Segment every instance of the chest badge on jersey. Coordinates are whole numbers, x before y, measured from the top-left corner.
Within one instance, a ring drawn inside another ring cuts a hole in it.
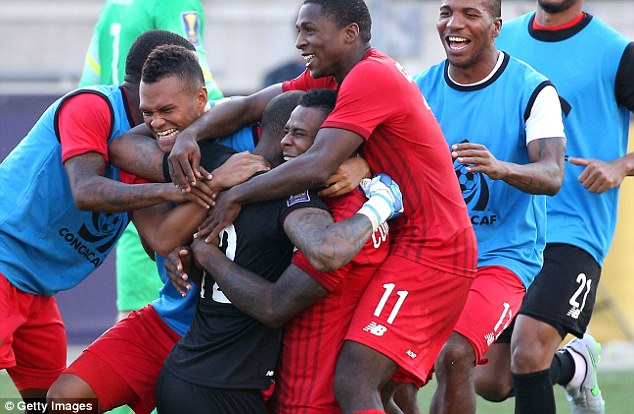
[[[309,202],[310,200],[310,196],[307,189],[306,191],[305,191],[291,196],[290,196],[288,200],[287,201],[287,207],[290,207],[296,204],[301,203]]]
[[[201,41],[200,36],[200,20],[196,11],[192,11],[180,13],[181,15],[185,37],[195,46],[199,46]]]

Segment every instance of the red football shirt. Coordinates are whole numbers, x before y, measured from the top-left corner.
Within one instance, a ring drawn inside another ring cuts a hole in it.
[[[339,89],[336,106],[323,124],[322,128],[335,128],[349,130],[362,136],[366,140],[361,150],[372,171],[389,174],[399,185],[403,193],[405,213],[391,222],[391,254],[398,255],[428,266],[470,277],[474,277],[477,261],[476,241],[465,204],[456,179],[450,152],[439,125],[413,80],[397,62],[373,48],[364,57],[349,73]],[[331,78],[312,79],[307,72],[295,79],[284,83],[283,90],[299,89],[303,90],[322,87],[336,88],[336,82]]]
[[[314,270],[303,254],[298,251],[293,259],[293,263],[309,274],[329,290],[328,294],[314,305],[303,311],[285,324],[283,351],[278,366],[278,376],[272,404],[277,414],[294,414],[298,412],[309,414],[325,413],[335,414],[340,412],[334,393],[334,380],[336,361],[351,319],[363,292],[376,271],[389,253],[389,238],[385,227],[377,230],[351,262],[332,272],[324,273]],[[344,196],[323,198],[330,209],[335,221],[340,221],[350,217],[356,213],[367,199],[359,189]]]

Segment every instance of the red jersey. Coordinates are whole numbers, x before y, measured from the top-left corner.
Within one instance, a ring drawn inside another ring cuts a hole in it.
[[[106,98],[93,93],[80,93],[67,99],[61,106],[59,110],[58,125],[62,146],[62,163],[71,158],[89,152],[95,152],[103,155],[106,162],[108,161],[107,139],[112,131],[112,111]]]
[[[336,361],[351,319],[358,302],[371,278],[389,253],[388,226],[382,225],[352,261],[336,271],[325,273],[314,270],[303,254],[297,252],[292,262],[312,276],[330,291],[324,298],[286,323],[283,349],[278,368],[275,392],[272,403],[277,414],[334,414],[340,412],[334,393],[334,380]],[[334,221],[340,221],[348,218],[356,213],[367,199],[359,189],[351,193],[338,197],[324,197],[323,200],[331,210]]]
[[[339,88],[336,106],[321,127],[344,129],[358,134],[364,138],[363,155],[368,162],[372,171],[388,174],[398,183],[402,191],[405,211],[403,215],[391,221],[391,253],[441,270],[472,277],[476,274],[477,252],[475,235],[456,179],[450,152],[439,125],[413,80],[398,63],[372,48],[349,73]],[[295,79],[284,83],[283,90],[322,88],[337,88],[333,78],[312,79],[307,72]]]

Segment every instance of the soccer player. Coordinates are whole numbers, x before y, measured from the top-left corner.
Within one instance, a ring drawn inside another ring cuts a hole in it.
[[[476,241],[441,130],[412,79],[398,63],[370,46],[371,16],[363,0],[306,0],[300,8],[296,24],[298,32],[296,46],[305,58],[307,71],[295,80],[271,86],[250,96],[233,100],[200,118],[179,135],[169,160],[174,181],[186,191],[197,178],[193,172],[198,163],[197,140],[211,132],[226,133],[256,118],[262,109],[268,100],[285,90],[325,87],[338,89],[337,105],[316,136],[314,145],[301,157],[296,158],[269,172],[220,194],[202,233],[213,237],[232,222],[242,206],[252,202],[279,197],[321,185],[338,165],[360,147],[372,171],[385,172],[397,181],[403,190],[405,214],[393,221],[391,228],[391,253],[368,286],[354,316],[338,362],[335,386],[338,401],[345,413],[384,409],[378,391],[391,379],[401,382],[409,381],[421,385],[425,382],[440,349],[450,334],[465,302],[477,265]]]
[[[311,249],[296,254],[292,264],[274,284],[236,265],[228,266],[228,259],[219,249],[208,244],[197,242],[195,249],[199,261],[235,306],[267,325],[275,327],[284,324],[284,339],[270,410],[276,413],[316,413],[328,414],[341,412],[335,400],[333,384],[336,360],[354,310],[365,288],[378,266],[388,254],[388,229],[386,224],[380,226],[361,251],[346,266],[338,267],[351,258],[343,257],[339,238],[326,238],[321,227],[308,224],[316,221],[310,216],[325,213],[300,210],[288,218],[293,223],[302,223],[301,227],[284,223],[288,231],[297,227],[292,236],[310,240]],[[335,105],[336,91],[324,89],[312,89],[301,98],[298,106],[291,115],[286,128],[287,133],[282,142],[286,161],[295,158],[312,145],[320,126]],[[336,222],[353,216],[366,200],[358,188],[348,195],[323,199],[329,207]],[[179,262],[176,257],[173,264],[168,259],[168,266],[178,270]]]
[[[27,135],[0,165],[0,271],[0,285],[4,299],[0,304],[0,368],[6,368],[25,401],[44,399],[48,388],[66,367],[66,337],[64,327],[54,296],[58,291],[72,288],[84,279],[103,262],[128,222],[128,211],[167,201],[196,200],[206,207],[212,202],[211,197],[197,190],[185,196],[170,184],[127,185],[116,181],[118,170],[108,163],[107,143],[142,122],[138,93],[142,64],[154,47],[163,44],[180,44],[193,50],[191,43],[174,33],[157,30],[147,32],[139,37],[127,56],[125,82],[120,86],[98,86],[74,91],[59,99],[50,106]]]
[[[243,209],[234,223],[223,231],[216,248],[199,237],[191,246],[196,262],[206,270],[201,287],[201,298],[191,329],[176,346],[166,361],[157,386],[158,410],[162,413],[191,412],[266,412],[259,390],[267,388],[267,381],[274,373],[281,337],[281,325],[301,307],[309,306],[325,295],[326,289],[301,270],[304,266],[315,272],[308,262],[320,268],[338,268],[350,260],[363,248],[354,265],[346,267],[341,274],[333,273],[322,279],[327,286],[338,286],[345,274],[346,279],[341,286],[347,292],[332,295],[333,300],[325,303],[349,314],[376,267],[388,255],[388,245],[382,242],[386,228],[383,222],[394,214],[400,200],[377,176],[367,186],[368,201],[359,192],[331,201],[331,205],[350,219],[334,223],[328,212],[314,206],[315,193],[306,191],[282,200],[253,204]],[[312,144],[312,138],[330,109],[319,105],[334,106],[336,92],[326,90],[312,90],[302,97],[287,126],[288,132],[283,141],[285,160],[300,155]],[[321,379],[317,389],[302,387],[299,391],[331,392],[322,396],[330,407],[310,407],[318,412],[336,412],[331,375],[328,381]],[[293,245],[306,254],[298,259],[301,265],[289,267],[280,277],[280,265],[289,266],[290,258],[284,251]],[[331,321],[329,326],[340,333],[332,332],[332,337],[340,346],[346,326],[345,319]],[[337,348],[336,342],[329,349],[334,355],[323,354],[331,361],[322,366],[333,375]],[[303,322],[320,333],[330,334],[307,316]],[[177,251],[171,273],[182,274],[181,261]],[[299,406],[284,400],[283,405],[295,413]],[[285,289],[295,290],[293,299],[283,294]],[[284,232],[292,243],[282,250],[285,243]],[[250,284],[243,291],[240,285],[245,280]],[[246,271],[245,279],[232,280]],[[252,318],[239,311],[238,303]],[[294,309],[281,315],[278,309]],[[282,290],[272,290],[270,281]],[[301,405],[311,402],[309,398],[304,398]],[[248,305],[252,300],[259,302],[256,306]],[[291,373],[297,379],[302,373]],[[297,335],[298,325],[291,330]],[[337,303],[346,299],[353,303]],[[261,276],[247,274],[257,271]],[[294,368],[309,368],[302,364]],[[312,368],[306,375],[317,372]],[[278,399],[290,397],[288,393]],[[322,314],[320,320],[329,315]]]
[[[206,209],[194,203],[185,203],[175,208],[171,201],[133,212],[133,219],[147,244],[157,252],[155,265],[164,284],[158,299],[120,321],[89,346],[53,384],[48,394],[51,401],[71,403],[91,398],[98,399],[98,411],[103,412],[127,404],[137,413],[150,413],[155,406],[155,383],[165,358],[175,343],[190,326],[197,300],[196,293],[184,299],[169,283],[164,267],[164,257],[176,246],[190,242],[194,231],[206,215]],[[176,133],[202,114],[208,105],[202,72],[195,55],[189,50],[179,46],[170,45],[157,47],[146,61],[142,74],[140,90],[140,105],[145,122],[155,135],[154,154],[170,150]],[[265,164],[253,156],[246,160],[243,154],[229,158],[235,151],[213,143],[206,143],[204,167],[213,174],[213,179],[209,184],[215,192],[245,180],[254,173],[264,170]],[[280,96],[278,100],[271,102],[265,113],[260,144],[261,151],[271,146],[279,150],[279,138],[283,133],[283,127],[298,98]],[[132,149],[125,144],[126,138],[119,138],[111,145],[110,153],[120,159],[127,155],[127,163],[145,162],[146,155],[138,156],[139,147],[149,153],[147,149],[137,146]],[[121,177],[123,182],[138,184],[149,182],[122,170]],[[161,170],[159,161],[155,161],[144,167]],[[229,137],[218,142],[231,142]]]
[[[547,201],[548,226],[543,268],[528,290],[516,321],[511,341],[511,352],[505,351],[507,362],[501,366],[482,367],[480,394],[492,400],[502,400],[510,393],[512,384],[516,398],[516,413],[555,413],[555,404],[551,383],[564,385],[575,414],[605,412],[604,403],[597,381],[596,368],[599,358],[600,347],[592,337],[585,333],[592,314],[603,261],[611,243],[615,229],[619,187],[625,177],[634,174],[633,155],[626,153],[630,113],[634,110],[634,44],[600,20],[582,11],[583,0],[538,0],[536,10],[505,24],[498,40],[498,47],[525,61],[552,81],[561,96],[564,124],[568,142],[564,182],[559,193]],[[577,336],[561,350],[554,353],[567,333]],[[589,50],[597,51],[598,55],[588,55]]]
[[[125,57],[132,44],[139,35],[149,30],[161,29],[178,34],[188,40],[195,47],[204,76],[209,99],[214,100],[221,99],[223,95],[213,78],[207,59],[203,43],[205,24],[204,8],[199,0],[175,0],[167,2],[154,0],[128,0],[124,1],[106,0],[101,9],[86,55],[79,86],[102,84],[122,84],[124,75]]]
[[[558,95],[551,83],[542,75],[523,63],[496,48],[495,42],[502,25],[500,0],[444,0],[440,6],[437,28],[447,59],[414,77],[440,124],[454,159],[454,164],[478,242],[478,273],[473,283],[464,309],[453,332],[441,351],[434,367],[438,385],[431,404],[431,413],[476,413],[476,399],[473,379],[476,364],[482,363],[486,351],[513,319],[521,304],[525,291],[542,267],[546,232],[546,195],[555,195],[563,182],[565,138]]]
[[[125,58],[134,40],[143,32],[154,29],[161,29],[176,33],[190,41],[195,47],[205,78],[207,93],[210,100],[220,99],[224,96],[216,84],[210,71],[203,43],[205,24],[205,18],[203,6],[199,0],[176,0],[168,1],[146,0],[106,0],[102,7],[88,48],[80,81],[79,87],[97,84],[110,85],[120,85],[124,79]],[[145,252],[140,242],[134,223],[129,223],[116,245],[116,278],[118,319],[125,317],[130,311],[139,309],[155,299],[162,284],[156,270],[156,265]]]

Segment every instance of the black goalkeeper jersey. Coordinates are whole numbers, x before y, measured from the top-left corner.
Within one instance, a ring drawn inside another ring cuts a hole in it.
[[[282,338],[282,329],[271,328],[245,314],[231,304],[211,278],[206,278],[201,287],[201,295],[191,328],[177,344],[166,360],[165,367],[178,377],[189,382],[213,388],[238,389],[267,389],[274,374]],[[314,191],[306,192],[283,199],[245,205],[232,225],[224,229],[220,235],[220,244],[226,255],[236,263],[274,283],[290,263],[293,252],[293,246],[284,231],[283,224],[287,215],[296,209],[310,207],[328,209]]]

